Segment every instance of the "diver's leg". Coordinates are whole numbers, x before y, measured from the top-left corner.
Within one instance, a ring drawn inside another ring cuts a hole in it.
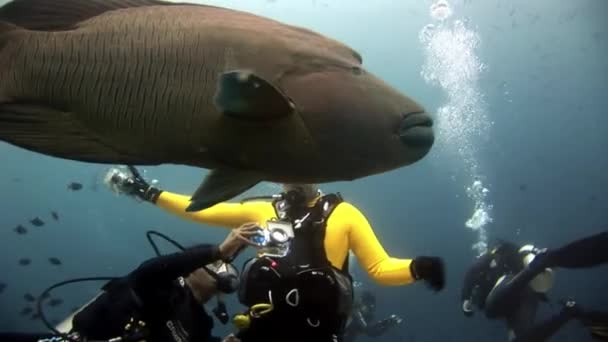
[[[604,341],[608,341],[608,312],[604,311],[592,311],[582,310],[577,314],[577,319],[588,329],[589,333],[594,340]]]
[[[506,320],[509,331],[509,340],[512,341],[530,329],[534,324],[535,318],[539,303],[539,301],[535,295],[530,290],[526,290],[520,297],[518,306],[512,310],[512,312],[506,316]]]
[[[506,279],[498,286],[493,289],[491,293],[495,305],[507,305],[511,301],[528,286],[529,282],[548,267],[581,268],[590,267],[608,262],[608,232],[604,232],[575,241],[562,247],[544,252],[536,256],[532,262],[525,268],[513,277]]]
[[[527,284],[541,271],[536,271],[526,268],[514,276],[512,275],[507,275],[491,290],[485,301],[484,310],[488,318],[495,318],[503,316],[507,316],[516,311],[520,305],[522,305],[523,298],[524,300],[529,289]]]
[[[608,263],[608,231],[607,231],[578,240],[556,249],[547,251],[546,255],[540,260],[543,267],[582,268],[591,267],[605,263]],[[534,264],[537,258],[531,263]]]
[[[525,330],[515,334],[516,337],[511,341],[515,342],[538,342],[547,340],[557,332],[562,327],[574,317],[574,314],[571,309],[567,304],[559,313],[542,322],[529,327]]]

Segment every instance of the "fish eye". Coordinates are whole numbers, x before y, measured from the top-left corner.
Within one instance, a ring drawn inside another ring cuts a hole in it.
[[[355,66],[351,68],[351,70],[354,75],[361,75],[362,73],[362,69],[360,67],[356,66]]]

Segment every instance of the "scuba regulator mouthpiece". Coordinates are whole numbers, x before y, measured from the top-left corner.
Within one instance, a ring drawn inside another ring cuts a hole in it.
[[[215,263],[204,266],[205,271],[216,281],[216,286],[219,292],[227,294],[235,293],[238,288],[239,284],[239,275],[238,271],[232,264],[228,263],[221,262],[221,264]]]

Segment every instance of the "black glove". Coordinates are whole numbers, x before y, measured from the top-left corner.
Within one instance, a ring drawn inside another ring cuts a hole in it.
[[[439,291],[442,290],[445,284],[445,274],[444,265],[442,259],[438,257],[419,256],[414,259],[410,265],[410,271],[416,280],[424,280],[431,289],[435,291]]]
[[[162,192],[163,191],[152,186],[144,179],[136,168],[132,166],[127,166],[132,174],[132,176],[125,179],[121,179],[117,178],[116,180],[112,179],[113,182],[117,183],[120,187],[121,191],[129,195],[132,195],[137,197],[144,201],[155,203]]]

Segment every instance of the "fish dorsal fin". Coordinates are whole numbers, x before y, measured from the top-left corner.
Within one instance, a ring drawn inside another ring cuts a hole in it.
[[[294,111],[294,106],[291,100],[287,97],[277,88],[267,81],[251,72],[244,70],[236,70],[227,72],[221,75],[218,86],[215,98],[215,106],[225,115],[240,119],[254,121],[263,121],[281,118],[286,116]]]
[[[177,3],[168,2],[159,0],[14,0],[0,8],[0,21],[4,21],[30,30],[49,31],[59,31],[72,29],[80,22],[113,10],[128,8],[165,5],[177,5]]]

